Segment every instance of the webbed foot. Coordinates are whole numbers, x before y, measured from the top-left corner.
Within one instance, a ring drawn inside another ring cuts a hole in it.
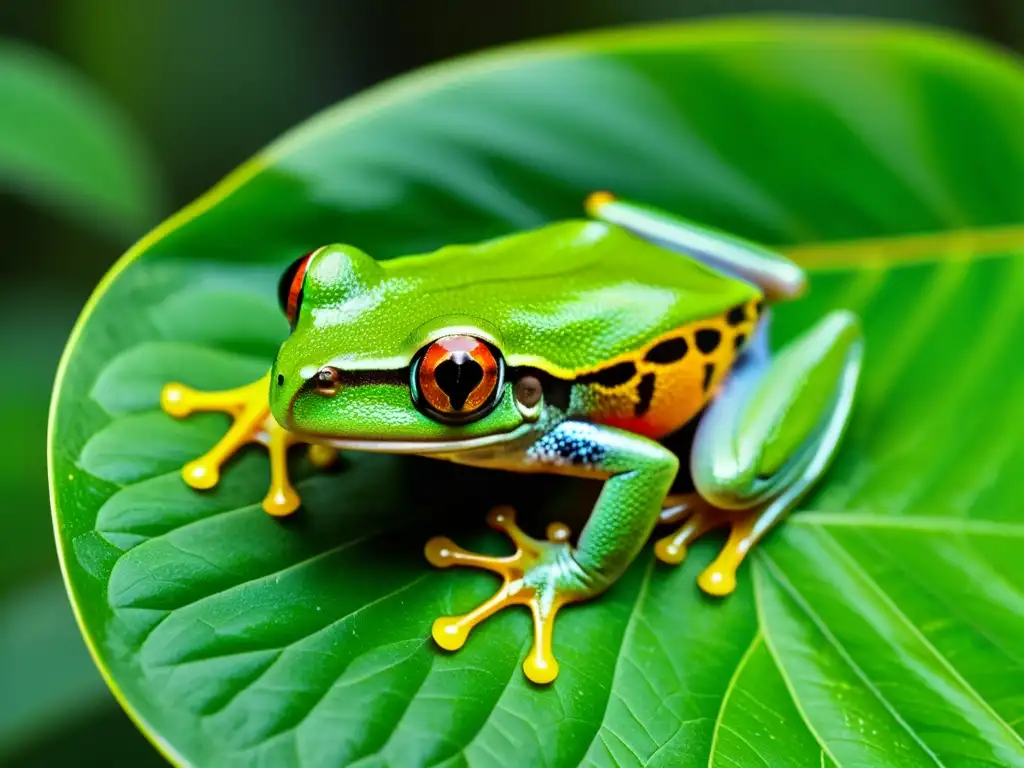
[[[255,382],[235,389],[211,392],[200,392],[179,383],[169,383],[162,389],[161,402],[162,409],[174,418],[183,418],[197,412],[222,412],[230,415],[235,421],[219,442],[204,455],[185,465],[182,471],[183,480],[192,488],[206,490],[218,485],[222,465],[243,446],[250,443],[259,443],[266,447],[270,456],[271,475],[270,486],[262,505],[266,512],[275,516],[287,516],[299,508],[300,499],[289,479],[287,465],[287,449],[301,441],[279,425],[270,413],[268,400],[269,374]],[[309,459],[317,467],[327,467],[333,462],[337,454],[334,449],[319,445],[310,445]]]
[[[591,597],[597,591],[588,587],[583,571],[573,558],[568,528],[560,523],[552,523],[547,530],[548,541],[533,539],[516,526],[513,509],[499,506],[488,515],[487,524],[509,536],[518,549],[511,556],[497,557],[468,552],[444,537],[436,537],[427,542],[424,552],[430,563],[438,567],[465,566],[487,570],[502,576],[503,584],[496,594],[470,612],[460,616],[437,618],[432,627],[433,638],[444,650],[455,651],[463,646],[471,630],[485,619],[509,605],[526,605],[532,612],[535,642],[523,665],[526,676],[537,684],[551,683],[560,669],[551,649],[555,617],[564,605]]]
[[[723,510],[704,504],[688,506],[689,515],[684,523],[672,534],[656,541],[654,549],[657,559],[671,565],[680,564],[686,557],[688,546],[709,531],[726,526],[731,527],[728,539],[717,557],[698,577],[698,584],[704,592],[716,596],[725,596],[732,593],[736,586],[736,571],[751,548],[763,534],[756,523],[764,513],[762,507],[745,510]]]

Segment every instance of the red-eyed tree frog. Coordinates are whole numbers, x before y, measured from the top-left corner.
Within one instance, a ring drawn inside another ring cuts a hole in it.
[[[505,582],[493,597],[461,616],[437,618],[431,630],[436,643],[448,651],[460,648],[475,625],[508,605],[527,605],[533,614],[534,644],[523,666],[530,681],[549,684],[559,672],[552,650],[554,621],[561,606],[600,595],[621,576],[660,522],[679,526],[654,544],[656,557],[678,565],[692,541],[716,526],[731,528],[725,548],[697,580],[704,591],[717,597],[732,593],[742,558],[820,477],[835,452],[850,415],[862,359],[862,342],[857,319],[845,310],[831,313],[775,355],[768,348],[770,305],[802,295],[807,278],[795,264],[761,246],[604,193],[594,193],[586,201],[587,218],[564,221],[492,240],[379,262],[351,245],[325,245],[294,262],[280,281],[280,302],[292,328],[266,378],[236,390],[203,394],[175,382],[164,387],[161,404],[176,418],[198,411],[225,411],[236,421],[211,452],[184,467],[184,480],[199,490],[216,485],[222,464],[246,442],[263,442],[271,454],[271,488],[263,507],[274,516],[292,513],[301,502],[288,480],[285,455],[292,444],[309,442],[314,463],[326,463],[337,449],[414,454],[507,471],[581,476],[604,481],[595,507],[574,545],[564,525],[549,525],[547,540],[533,539],[516,526],[512,509],[493,509],[488,523],[507,534],[518,548],[513,556],[494,557],[468,552],[444,537],[426,542],[425,556],[435,567],[466,566],[495,572]],[[686,427],[694,429],[687,455],[676,455],[659,441]],[[681,466],[692,478],[692,494],[669,494]]]

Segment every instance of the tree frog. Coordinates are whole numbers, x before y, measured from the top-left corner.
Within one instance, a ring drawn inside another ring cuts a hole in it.
[[[451,652],[463,646],[473,626],[507,606],[526,605],[532,613],[534,640],[523,670],[534,683],[550,683],[559,673],[552,647],[554,621],[562,606],[598,596],[623,574],[659,523],[678,526],[654,544],[655,557],[668,564],[680,564],[690,543],[713,528],[729,527],[728,539],[717,558],[697,579],[704,592],[723,597],[735,589],[737,569],[746,554],[819,478],[834,453],[849,419],[862,360],[862,339],[855,316],[836,310],[774,355],[768,345],[770,306],[803,295],[807,278],[796,265],[764,247],[607,193],[594,193],[585,202],[586,216],[475,244],[451,245],[431,253],[378,262],[351,245],[326,245],[292,263],[280,281],[280,302],[292,328],[266,378],[236,390],[204,394],[174,382],[163,389],[162,407],[177,418],[202,410],[228,411],[236,421],[211,452],[184,467],[184,480],[199,490],[217,484],[221,466],[244,442],[263,442],[271,455],[271,488],[263,507],[273,515],[290,514],[300,503],[288,479],[285,453],[294,443],[310,443],[313,462],[326,463],[337,449],[414,454],[506,471],[580,476],[604,481],[594,509],[574,544],[565,525],[549,525],[545,541],[524,534],[509,508],[493,509],[487,522],[512,538],[516,554],[497,558],[467,551],[445,537],[426,542],[425,558],[436,567],[464,566],[495,572],[504,582],[495,595],[463,615],[437,618],[431,630],[436,644]],[[686,427],[693,431],[687,455],[676,455],[659,441]],[[682,465],[691,478],[692,493],[669,493]]]

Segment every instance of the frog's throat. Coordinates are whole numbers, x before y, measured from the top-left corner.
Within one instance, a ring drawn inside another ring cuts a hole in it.
[[[341,450],[350,450],[364,452],[423,455],[459,453],[492,447],[525,438],[535,429],[535,425],[528,423],[519,426],[513,430],[474,438],[424,441],[420,440],[396,440],[334,437],[296,432],[295,437],[301,441],[324,445]]]

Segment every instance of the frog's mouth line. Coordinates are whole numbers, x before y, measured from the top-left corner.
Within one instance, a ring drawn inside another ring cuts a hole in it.
[[[533,428],[533,424],[523,424],[510,431],[471,438],[447,440],[398,440],[354,438],[333,438],[325,436],[295,433],[301,440],[326,445],[337,449],[379,453],[431,455],[455,453],[490,447],[526,436]]]

